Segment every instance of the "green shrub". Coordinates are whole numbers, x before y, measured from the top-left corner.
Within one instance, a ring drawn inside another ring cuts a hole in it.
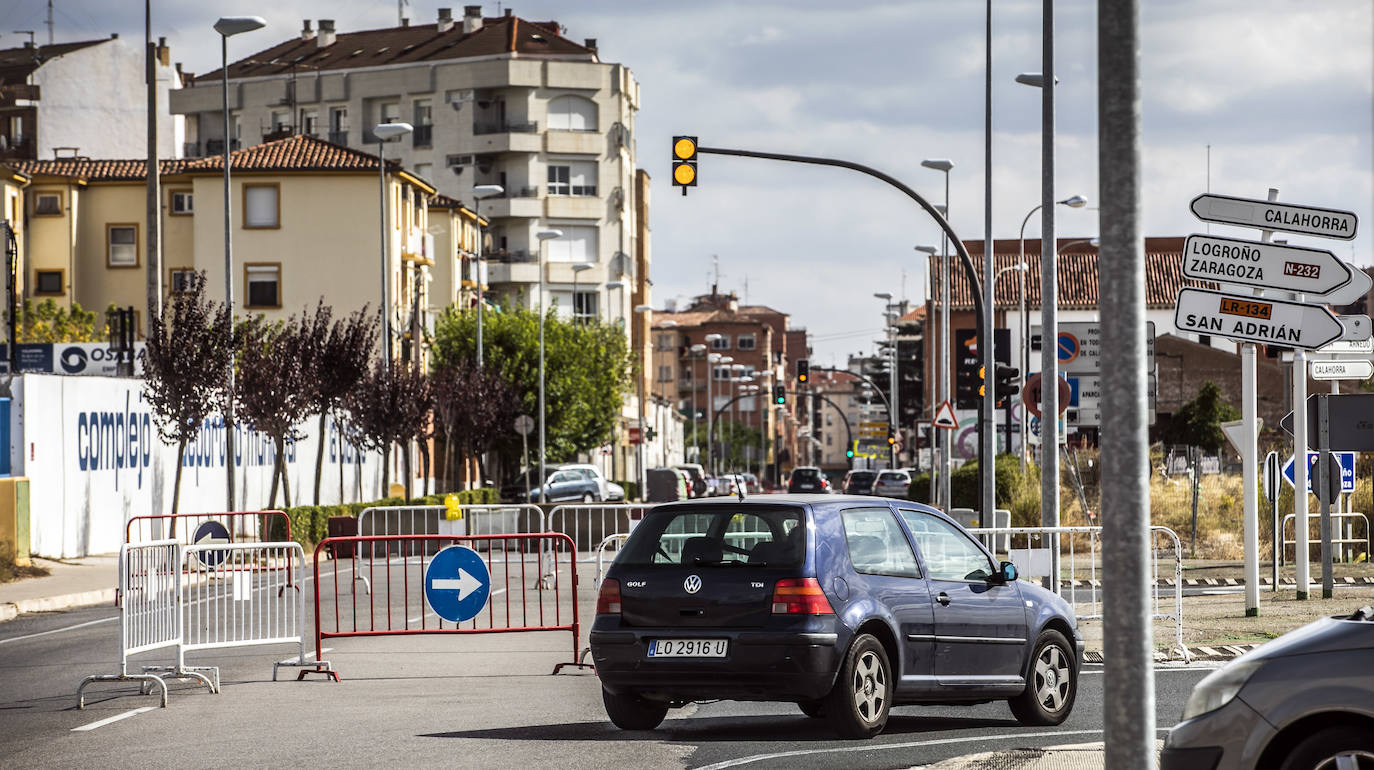
[[[1040,496],[1039,473],[1033,465],[1028,465],[1024,476],[1020,470],[1020,462],[1018,456],[1005,454],[997,457],[994,483],[996,507],[1011,510],[1013,526],[1033,526],[1039,524]],[[966,462],[950,476],[952,507],[981,509],[981,480],[976,459]],[[914,477],[908,489],[908,499],[929,504],[930,473],[923,473]]]
[[[619,485],[624,489],[625,495],[625,502],[636,501],[641,499],[639,485],[637,481],[621,480],[615,480],[612,482]]]

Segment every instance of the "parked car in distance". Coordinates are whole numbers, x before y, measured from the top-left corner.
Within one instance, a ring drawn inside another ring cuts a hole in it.
[[[677,468],[660,467],[647,470],[648,489],[644,498],[646,502],[655,503],[683,501],[690,498],[690,478],[686,472]]]
[[[842,490],[844,494],[863,495],[873,493],[873,484],[877,476],[877,471],[864,469],[855,469],[847,472],[842,484]]]
[[[905,470],[882,470],[877,476],[873,484],[873,495],[903,499],[907,497],[908,489],[911,482],[911,475]]]
[[[1272,768],[1276,770],[1350,769],[1359,770],[1374,767],[1374,608],[1366,606],[1349,615],[1323,618],[1268,642],[1216,669],[1195,686],[1182,714],[1182,721],[1171,730],[1160,758],[1161,770]]]
[[[694,463],[684,463],[671,466],[687,472],[691,479],[691,497],[696,498],[706,497],[708,494],[707,476],[704,468],[700,464]]]
[[[574,471],[592,480],[596,483],[598,491],[597,500],[624,500],[624,489],[618,485],[614,485],[618,492],[618,497],[614,495],[611,488],[612,484],[606,479],[597,466],[590,464],[575,464],[571,463],[558,465],[557,469]]]
[[[538,468],[530,470],[502,488],[502,498],[519,502],[549,503],[564,502],[592,502],[599,499],[599,489],[595,481],[576,471],[552,468],[546,468],[546,482],[542,485],[533,484],[533,479],[538,478]],[[530,499],[526,501],[526,476],[529,476]]]
[[[971,704],[1004,699],[1023,725],[1058,725],[1068,717],[1074,705],[1083,646],[1072,608],[1056,594],[1017,579],[1014,564],[1000,563],[954,521],[930,507],[912,502],[852,496],[783,495],[675,503],[652,508],[631,534],[601,583],[589,642],[609,719],[624,730],[657,728],[669,710],[696,701],[721,699],[796,703],[805,716],[825,719],[841,737],[869,738],[883,731],[891,706],[906,704]]]
[[[793,469],[788,484],[788,492],[793,493],[809,492],[818,493],[827,493],[831,492],[830,483],[819,467],[809,466],[801,466]]]

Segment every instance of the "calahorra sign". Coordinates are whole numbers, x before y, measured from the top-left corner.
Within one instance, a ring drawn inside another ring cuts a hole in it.
[[[1352,277],[1350,268],[1330,251],[1266,242],[1193,234],[1186,238],[1182,271],[1187,277],[1224,283],[1283,290],[1305,294],[1324,294],[1345,285]]]
[[[1352,241],[1356,234],[1357,217],[1353,212],[1212,194],[1197,195],[1190,203],[1191,210],[1200,219],[1211,222],[1277,231],[1305,234]]]
[[[1253,297],[1236,296],[1197,288],[1184,288],[1179,292],[1175,316],[1175,325],[1179,330],[1201,334],[1222,336],[1234,339],[1306,349],[1316,349],[1340,338],[1344,330],[1339,320],[1322,306]]]

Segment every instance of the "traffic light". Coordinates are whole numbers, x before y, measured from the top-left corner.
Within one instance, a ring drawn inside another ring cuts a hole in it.
[[[983,373],[976,343],[976,330],[956,329],[955,334],[955,406],[959,409],[978,409],[982,392]]]
[[[896,445],[896,438],[892,430],[889,428],[887,435],[887,443],[890,447]]]
[[[797,363],[797,381],[800,383],[807,383],[809,380],[809,359],[799,359]]]
[[[995,368],[996,408],[1004,408],[1015,395],[1018,389],[1017,384],[1020,373],[1018,368],[998,363]]]
[[[846,451],[846,458],[851,459],[855,457],[855,447],[857,446],[857,442],[852,442]]]
[[[693,136],[674,136],[673,141],[673,154],[672,167],[673,185],[682,188],[683,195],[687,195],[687,187],[696,186],[697,166],[697,138]]]
[[[773,389],[773,394],[775,405],[786,405],[786,393],[785,386],[781,385],[775,385]]]

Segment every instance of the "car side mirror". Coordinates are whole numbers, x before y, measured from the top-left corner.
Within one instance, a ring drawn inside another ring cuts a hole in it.
[[[999,572],[1000,580],[1003,584],[1008,584],[1016,580],[1018,576],[1018,572],[1016,567],[1012,562],[1000,562]]]

